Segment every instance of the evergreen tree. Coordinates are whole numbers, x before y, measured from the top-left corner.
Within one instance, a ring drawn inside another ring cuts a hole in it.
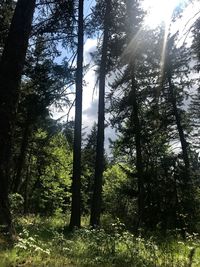
[[[31,137],[31,134],[37,130],[39,124],[49,116],[51,105],[55,105],[62,101],[66,106],[70,103],[66,95],[65,87],[73,80],[69,72],[70,72],[66,63],[58,64],[51,61],[53,56],[44,42],[41,42],[42,37],[40,37],[33,50],[28,54],[24,73],[26,76],[26,80],[24,81],[21,89],[20,100],[17,117],[15,140],[19,135],[20,144],[19,155],[16,161],[16,173],[14,173],[12,192],[18,192],[21,184],[21,176],[25,159],[26,151],[28,146],[28,142]],[[18,143],[16,139],[14,143]],[[65,102],[61,100],[65,100]]]
[[[106,2],[104,23],[103,28],[103,35],[102,52],[100,65],[99,72],[99,93],[98,116],[97,137],[96,156],[95,169],[94,184],[93,201],[92,199],[91,215],[90,222],[91,226],[95,227],[100,225],[101,204],[102,198],[102,185],[104,166],[104,130],[105,124],[104,126],[105,114],[105,85],[106,79],[107,63],[107,59],[109,35],[109,18],[111,7],[111,1],[107,0]]]
[[[86,139],[85,141],[86,143],[82,151],[82,201],[82,210],[87,214],[89,214],[91,209],[92,200],[92,196],[94,185],[94,179],[95,165],[96,153],[97,133],[97,125],[95,122],[89,134],[88,134]]]
[[[81,199],[80,193],[81,187],[81,143],[82,121],[82,103],[83,69],[83,55],[84,29],[83,16],[84,2],[83,0],[79,0],[78,9],[78,39],[77,52],[76,81],[76,85],[75,120],[74,138],[73,155],[73,164],[72,187],[72,205],[71,209],[70,228],[80,227],[81,221],[81,207],[80,203]]]
[[[14,126],[16,109],[18,104],[19,96],[19,88],[22,72],[23,70],[28,43],[35,6],[35,0],[19,0],[17,3],[10,27],[7,39],[2,55],[0,65],[0,115],[2,119],[1,123],[0,140],[0,152],[1,150],[0,164],[0,223],[5,226],[6,231],[13,232],[12,225],[11,216],[9,211],[8,198],[9,170],[12,136]]]
[[[14,11],[15,3],[13,0],[7,0],[5,1],[1,1],[0,6],[0,55],[1,55],[3,50],[8,33],[10,24],[11,22],[12,16]]]
[[[193,93],[192,92],[190,107],[190,116],[191,122],[192,132],[191,136],[194,149],[199,149],[200,145],[200,137],[199,139],[200,133],[199,131],[200,127],[200,93],[199,78],[197,78],[196,81],[196,87]],[[192,58],[193,58],[195,62],[194,66],[195,74],[195,76],[197,72],[199,75],[200,67],[200,19],[198,19],[195,24],[193,28],[193,35],[192,54]]]
[[[140,184],[137,185],[138,213],[140,218],[143,213],[144,217],[139,219],[139,225],[143,225],[149,228],[153,228],[160,223],[163,228],[177,227],[183,227],[183,222],[181,218],[176,218],[181,214],[191,214],[186,203],[190,203],[184,197],[184,188],[179,184],[183,185],[187,175],[183,178],[183,163],[180,159],[181,156],[171,152],[170,149],[172,141],[177,140],[177,133],[182,132],[174,130],[177,124],[177,120],[172,105],[169,88],[169,82],[161,87],[160,82],[160,63],[162,59],[164,33],[162,28],[152,31],[138,32],[138,13],[136,13],[135,28],[135,32],[133,29],[133,22],[129,24],[124,22],[125,33],[120,35],[126,36],[122,47],[126,47],[123,59],[118,66],[115,76],[115,81],[110,95],[111,101],[110,111],[113,115],[112,122],[117,128],[121,135],[117,142],[118,146],[122,152],[125,160],[129,160],[138,171],[132,175],[133,192],[135,188],[136,176],[137,182],[142,181],[144,193],[140,194]],[[183,110],[183,102],[187,96],[187,91],[191,84],[188,79],[187,73],[188,73],[189,54],[187,49],[183,47],[179,49],[175,47],[169,51],[174,63],[169,68],[173,73],[173,80],[176,76],[176,88],[177,113],[181,112],[180,123],[183,131],[187,131],[185,118],[187,113]],[[192,201],[191,186],[188,192]],[[130,2],[127,10],[132,11],[137,9],[130,8]],[[149,214],[158,214],[153,217]],[[164,214],[168,216],[164,220]],[[131,19],[135,18],[132,14]],[[170,168],[173,168],[173,173]]]

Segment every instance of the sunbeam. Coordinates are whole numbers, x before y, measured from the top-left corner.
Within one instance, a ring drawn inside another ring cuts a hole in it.
[[[155,28],[156,27],[160,24],[163,23],[167,24],[170,20],[174,10],[183,0],[167,0],[169,1],[163,0],[150,0],[152,1],[145,0],[142,5],[144,10],[146,11],[145,25],[146,25],[151,28]]]

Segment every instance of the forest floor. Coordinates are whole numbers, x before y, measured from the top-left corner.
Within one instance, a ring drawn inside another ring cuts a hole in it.
[[[171,234],[166,238],[161,238],[155,235],[147,238],[137,237],[125,230],[123,225],[118,222],[109,226],[104,229],[94,230],[84,227],[80,230],[77,230],[72,233],[68,232],[65,226],[69,222],[63,218],[63,214],[59,216],[49,217],[30,216],[18,218],[16,221],[18,236],[18,241],[11,247],[2,239],[0,239],[0,267],[14,267],[31,266],[40,267],[44,266],[53,267],[77,267],[86,266],[91,267],[95,266],[104,267],[110,267],[112,266],[121,267],[199,267],[200,265],[200,241],[196,234],[188,235],[186,241],[179,238],[173,238]]]

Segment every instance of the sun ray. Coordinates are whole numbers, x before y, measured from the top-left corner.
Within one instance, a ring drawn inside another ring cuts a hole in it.
[[[163,23],[165,24],[170,20],[173,13],[175,9],[180,3],[184,1],[185,0],[153,0],[149,1],[145,0],[147,1],[143,1],[142,7],[146,12],[146,17],[144,23],[147,26],[151,28],[155,28],[156,27],[160,24]]]
[[[160,70],[160,83],[162,87],[163,78],[164,74],[165,63],[166,59],[166,51],[167,43],[170,31],[170,28],[168,24],[168,27],[165,27],[164,32],[163,45],[161,55]]]
[[[125,58],[125,60],[132,61],[133,59],[136,55],[138,50],[141,46],[141,43],[144,37],[143,38],[144,33],[144,29],[141,27],[129,43],[128,45],[123,53],[121,58]]]

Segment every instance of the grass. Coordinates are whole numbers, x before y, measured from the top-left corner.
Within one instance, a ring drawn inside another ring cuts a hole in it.
[[[5,241],[0,238],[0,267],[40,266],[57,267],[82,267],[80,266],[91,267],[95,266],[104,267],[158,267],[196,267],[200,266],[200,242],[195,235],[190,236],[184,241],[179,238],[175,239],[169,235],[168,238],[162,241],[155,237],[144,238],[135,236],[125,230],[123,225],[118,222],[105,229],[93,230],[85,227],[72,233],[68,232],[65,227],[68,223],[68,217],[65,218],[62,214],[57,216],[46,218],[34,216],[24,217],[17,220],[17,230],[19,234],[18,242],[12,247],[6,246]]]

